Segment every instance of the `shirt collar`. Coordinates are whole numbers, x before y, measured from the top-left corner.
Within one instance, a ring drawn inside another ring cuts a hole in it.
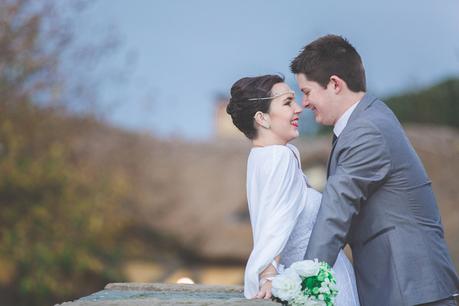
[[[333,131],[338,138],[346,126],[348,121],[352,114],[354,110],[357,106],[359,104],[360,100],[359,100],[346,110],[337,121],[334,126]]]

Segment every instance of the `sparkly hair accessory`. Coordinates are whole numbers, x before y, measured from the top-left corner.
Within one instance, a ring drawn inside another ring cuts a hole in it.
[[[290,90],[288,91],[287,91],[275,94],[272,96],[268,97],[254,98],[250,98],[248,99],[249,101],[264,100],[274,99],[280,96],[287,94],[293,94],[294,96],[295,92]]]

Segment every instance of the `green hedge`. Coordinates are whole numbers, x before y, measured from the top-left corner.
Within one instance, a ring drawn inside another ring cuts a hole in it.
[[[386,98],[385,101],[394,112],[402,123],[412,123],[435,124],[455,127],[459,127],[459,79],[449,79],[431,87],[419,91]]]

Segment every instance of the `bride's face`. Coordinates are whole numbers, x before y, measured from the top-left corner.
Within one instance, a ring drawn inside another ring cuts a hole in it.
[[[271,136],[280,141],[280,143],[285,144],[299,136],[298,125],[299,114],[302,112],[302,108],[296,103],[294,93],[286,83],[276,83],[271,90],[273,96],[277,96],[271,101],[269,113],[270,129]]]

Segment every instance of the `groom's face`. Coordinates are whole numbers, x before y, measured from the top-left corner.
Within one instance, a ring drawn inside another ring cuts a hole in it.
[[[334,125],[338,117],[337,114],[337,110],[336,99],[333,88],[328,84],[326,88],[322,87],[319,83],[307,79],[307,77],[301,73],[295,75],[299,87],[303,94],[302,101],[302,105],[314,113],[316,122],[325,125]]]

